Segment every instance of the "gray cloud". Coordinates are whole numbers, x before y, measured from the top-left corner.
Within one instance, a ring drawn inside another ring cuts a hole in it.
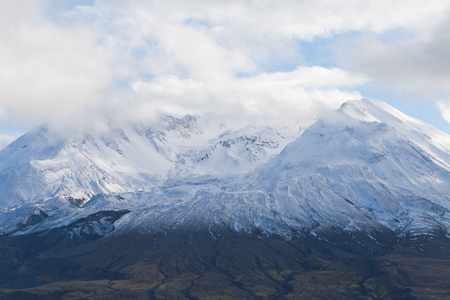
[[[436,20],[421,30],[410,33],[409,37],[397,40],[390,40],[386,42],[374,35],[363,36],[355,42],[355,47],[349,51],[341,52],[341,59],[345,62],[345,66],[356,71],[363,71],[369,75],[384,88],[396,91],[410,98],[421,100],[431,100],[438,104],[444,118],[450,123],[450,31],[450,14],[443,14],[444,18]]]

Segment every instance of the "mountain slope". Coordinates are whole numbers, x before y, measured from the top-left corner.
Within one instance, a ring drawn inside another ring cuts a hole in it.
[[[67,139],[50,139],[47,131],[41,129],[36,133],[26,135],[1,152],[0,174],[4,180],[1,186],[3,207],[12,207],[3,211],[0,226],[4,232],[31,232],[67,225],[99,211],[131,210],[115,223],[116,232],[121,233],[136,229],[147,231],[163,231],[169,228],[213,228],[227,227],[238,232],[259,232],[278,235],[290,239],[300,234],[315,234],[334,228],[347,231],[372,230],[389,230],[400,234],[445,230],[450,230],[450,151],[450,137],[424,123],[409,117],[381,102],[365,99],[360,101],[349,101],[338,110],[319,120],[291,143],[300,134],[288,129],[280,130],[252,127],[231,130],[214,118],[200,119],[188,116],[183,119],[166,118],[151,128],[131,126],[118,128],[96,136],[86,134]],[[28,222],[31,217],[40,222]]]
[[[288,143],[299,136],[299,132],[284,127],[279,131],[269,128],[248,127],[237,130],[232,130],[211,115],[203,120],[190,116],[180,119],[161,115],[158,120],[149,126],[134,124],[126,124],[120,127],[112,125],[104,132],[86,131],[74,134],[58,133],[43,126],[24,135],[0,153],[0,203],[2,207],[14,207],[26,203],[37,202],[57,196],[66,196],[77,200],[81,206],[94,195],[143,191],[160,184],[169,178],[188,176],[243,173],[272,158]]]
[[[26,230],[37,230],[46,224],[46,228],[65,225],[99,211],[111,209],[131,209],[144,205],[140,199],[154,198],[154,193],[159,193],[157,187],[174,184],[185,178],[201,178],[205,177],[222,178],[243,174],[268,161],[278,154],[286,145],[301,134],[298,130],[287,128],[277,129],[251,126],[234,128],[226,124],[227,120],[219,116],[211,115],[200,118],[189,116],[179,119],[162,115],[157,119],[148,125],[136,124],[109,125],[108,129],[98,132],[93,130],[73,133],[59,132],[46,126],[42,126],[24,135],[0,152],[0,212],[2,216],[0,223],[0,232],[8,232],[17,230],[27,223],[29,218],[37,218],[44,222],[28,226]],[[144,201],[145,205],[150,206],[160,202]],[[47,218],[40,218],[45,214]]]
[[[289,239],[299,234],[311,232],[315,234],[335,228],[347,231],[391,230],[400,235],[425,232],[448,231],[450,227],[450,179],[449,137],[428,125],[411,118],[380,102],[369,100],[346,103],[337,111],[316,123],[304,132],[302,136],[287,146],[277,157],[241,178],[225,179],[218,181],[203,180],[179,181],[144,196],[148,201],[117,222],[119,232],[138,227],[148,230],[160,230],[190,226],[229,227],[238,232],[250,232],[257,230],[267,234],[275,234]]]
[[[296,130],[255,127],[231,128],[217,116],[200,118],[188,116],[182,119],[163,117],[150,126],[132,124],[110,127],[104,132],[86,132],[68,136],[58,135],[44,127],[28,133],[0,153],[0,299],[111,298],[151,298],[201,299],[223,297],[250,299],[292,298],[299,299],[347,298],[376,299],[437,299],[449,297],[448,259],[450,220],[450,140],[449,136],[378,101],[351,101],[306,129],[302,135]]]
[[[251,177],[254,188],[259,188],[275,194],[275,198],[285,202],[292,202],[301,207],[303,216],[314,220],[318,223],[327,223],[331,220],[340,226],[352,226],[352,223],[369,224],[377,223],[395,230],[402,230],[406,227],[423,226],[449,229],[450,189],[450,140],[448,136],[426,124],[405,115],[383,103],[369,100],[347,102],[337,111],[312,126],[297,140],[286,147],[278,157],[259,170]]]

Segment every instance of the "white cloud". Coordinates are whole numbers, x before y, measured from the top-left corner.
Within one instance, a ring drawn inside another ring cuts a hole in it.
[[[12,142],[18,137],[13,135],[0,134],[0,151]]]
[[[96,45],[94,34],[84,27],[69,28],[56,26],[43,18],[45,8],[38,5],[46,2],[30,1],[23,5],[2,5],[0,12],[1,27],[0,32],[0,99],[0,106],[11,114],[1,121],[14,123],[18,120],[18,116],[11,113],[44,119],[52,119],[59,118],[66,120],[70,117],[76,119],[88,108],[95,103],[103,88],[111,82],[111,69],[108,50]]]
[[[97,7],[91,9],[113,29],[115,38],[120,37],[123,42],[121,49],[127,51],[138,49],[150,54],[141,66],[157,74],[170,72],[174,73],[184,71],[191,76],[215,76],[240,72],[258,73],[269,67],[284,62],[295,66],[302,63],[295,40],[308,40],[340,33],[361,31],[379,33],[398,28],[421,29],[428,28],[444,17],[450,3],[445,0],[434,1],[432,6],[425,0],[377,1],[354,0],[276,1],[199,1],[133,1],[128,5],[115,1],[99,1]],[[86,10],[81,11],[86,15]]]
[[[151,103],[151,107],[161,111],[176,114],[207,112],[226,113],[240,119],[247,119],[252,122],[268,124],[272,123],[288,125],[310,116],[316,116],[324,109],[337,109],[345,100],[362,98],[358,92],[352,91],[353,87],[367,82],[367,78],[362,75],[338,69],[330,69],[319,67],[306,68],[302,67],[290,72],[279,72],[242,78],[234,78],[227,81],[212,81],[202,82],[191,79],[181,79],[175,76],[165,76],[157,78],[149,82],[139,82],[134,85],[134,89],[144,103]]]
[[[311,68],[298,67],[305,63],[297,41],[349,32],[361,32],[378,34],[398,28],[425,35],[444,19],[450,3],[444,0],[435,0],[431,6],[428,0],[374,1],[353,0],[257,1],[205,1],[126,1],[98,0],[91,6],[66,7],[49,0],[18,1],[3,1],[0,6],[0,123],[20,125],[27,119],[26,127],[37,121],[55,120],[62,124],[87,122],[105,113],[116,116],[145,118],[152,115],[156,109],[177,114],[215,112],[235,113],[243,118],[277,120],[283,114],[304,116],[324,108],[333,108],[349,98],[361,97],[356,88],[368,80],[364,75],[339,69],[315,67]],[[373,51],[399,51],[374,42]],[[382,57],[380,53],[372,52],[374,57]],[[372,61],[368,50],[367,61]],[[364,57],[358,58],[363,66]]]
[[[450,101],[442,101],[438,102],[438,107],[440,110],[444,119],[449,123],[450,123]]]

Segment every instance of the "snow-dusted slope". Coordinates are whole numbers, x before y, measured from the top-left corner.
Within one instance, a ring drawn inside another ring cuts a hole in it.
[[[151,230],[183,226],[187,224],[221,226],[228,226],[238,231],[250,231],[256,228],[264,232],[277,234],[290,238],[294,232],[316,232],[336,227],[345,230],[357,230],[371,228],[386,228],[401,233],[425,232],[450,229],[450,137],[428,125],[405,115],[382,102],[367,100],[348,102],[339,109],[316,123],[304,132],[302,136],[287,146],[276,158],[241,178],[225,182],[182,182],[157,192],[158,201],[136,209],[117,223],[125,229],[136,226]]]
[[[2,206],[14,206],[27,202],[33,202],[59,195],[65,195],[82,200],[88,199],[95,194],[101,193],[124,192],[142,188],[154,178],[166,175],[172,164],[149,143],[137,134],[129,131],[127,136],[123,131],[114,132],[110,135],[95,136],[88,134],[67,138],[52,134],[44,127],[29,133],[20,138],[0,153],[0,185]]]
[[[120,127],[111,124],[109,130],[100,132],[86,131],[77,134],[57,133],[43,126],[24,135],[0,153],[0,204],[2,208],[37,202],[57,196],[64,196],[81,206],[94,195],[143,191],[149,190],[152,186],[160,185],[169,178],[215,174],[220,175],[243,173],[270,159],[281,151],[284,147],[301,133],[291,129],[284,128],[279,131],[269,128],[248,127],[237,130],[230,129],[219,116],[208,116],[203,119],[187,116],[181,119],[161,115],[152,125],[125,124]]]
[[[406,232],[438,230],[450,231],[450,137],[428,125],[405,115],[382,102],[366,100],[348,102],[339,109],[318,121],[301,135],[293,130],[248,127],[232,129],[216,116],[197,118],[188,116],[183,119],[165,117],[153,127],[123,126],[102,135],[81,135],[67,139],[53,137],[43,128],[24,136],[0,153],[1,194],[0,203],[7,208],[1,213],[0,230],[28,232],[66,225],[95,212],[109,210],[131,210],[114,224],[117,232],[135,229],[147,231],[164,230],[189,226],[226,226],[238,231],[251,231],[255,229],[289,238],[297,232],[316,232],[336,227],[346,230],[358,230],[366,227],[385,228],[401,233]]]
[[[294,203],[299,207],[298,211],[301,218],[313,220],[315,224],[332,224],[343,227],[357,227],[363,224],[381,224],[390,228],[399,230],[416,227],[450,228],[450,140],[449,136],[424,123],[403,114],[384,103],[365,99],[361,101],[348,101],[337,111],[314,124],[297,140],[286,147],[277,158],[252,175],[253,188],[259,188],[271,193],[281,202]]]

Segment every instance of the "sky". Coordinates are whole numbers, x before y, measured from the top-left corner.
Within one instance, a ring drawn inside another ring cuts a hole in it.
[[[218,113],[251,123],[286,126],[337,108],[347,100],[370,98],[384,101],[405,113],[431,124],[444,132],[450,132],[450,0],[372,0],[229,1],[185,0],[145,1],[91,0],[16,0],[0,2],[0,148],[33,127],[46,122],[64,128],[83,126],[99,126],[109,120],[150,120],[159,112],[174,115]]]

